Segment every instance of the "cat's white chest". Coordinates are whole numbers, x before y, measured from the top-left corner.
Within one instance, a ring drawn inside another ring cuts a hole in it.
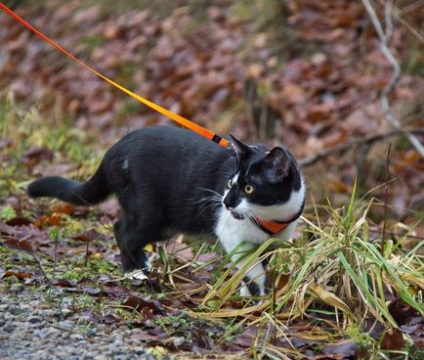
[[[215,228],[215,233],[225,247],[232,247],[236,246],[242,242],[254,245],[258,245],[264,242],[271,237],[269,234],[262,230],[247,216],[240,220],[233,217],[230,211],[223,206],[217,213],[217,220]],[[287,217],[287,208],[295,208],[295,206],[301,206],[297,204],[297,196],[292,196],[291,201],[285,205],[271,206],[266,209],[270,214],[269,218],[280,218]],[[271,236],[282,240],[287,240],[291,238],[294,232],[298,221],[297,219],[291,223],[290,223],[283,231]],[[246,207],[247,209],[249,207],[244,200],[237,209]],[[265,211],[265,207],[260,209],[263,214]],[[230,245],[230,242],[232,246],[226,246]],[[243,212],[248,212],[248,210]]]
[[[261,244],[269,238],[269,235],[258,228],[251,220],[246,217],[241,220],[234,218],[228,210],[223,207],[221,208],[218,214],[218,220],[215,229],[215,233],[225,247],[225,242],[230,242],[236,244],[243,242],[254,244]]]
[[[215,228],[215,233],[227,253],[232,254],[232,259],[240,269],[246,261],[246,259],[240,259],[240,256],[243,252],[251,250],[267,240],[271,236],[263,231],[246,216],[245,218],[240,220],[233,217],[230,211],[223,206],[219,211],[217,215],[217,224]],[[261,262],[256,262],[247,269],[244,280],[244,285],[247,279],[254,281],[258,287],[258,291],[257,295],[264,295],[266,279],[265,270]],[[295,221],[280,233],[273,236],[282,239],[288,239],[293,233],[297,221]],[[253,294],[245,284],[240,290],[242,296],[250,296]]]
[[[250,220],[247,216],[241,220],[235,219],[228,210],[223,207],[218,212],[217,221],[215,229],[215,233],[226,250],[235,248],[242,243],[247,243],[253,245],[259,245],[261,244],[271,237],[270,235],[262,230]],[[281,232],[272,236],[273,237],[283,240],[287,240],[291,238],[296,227],[297,219]]]

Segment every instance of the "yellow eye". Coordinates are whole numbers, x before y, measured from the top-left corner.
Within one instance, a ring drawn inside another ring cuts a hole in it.
[[[231,179],[229,179],[227,183],[227,187],[230,188],[231,188],[233,184]]]
[[[252,194],[254,191],[254,187],[250,185],[246,185],[244,188],[244,192],[247,194]]]

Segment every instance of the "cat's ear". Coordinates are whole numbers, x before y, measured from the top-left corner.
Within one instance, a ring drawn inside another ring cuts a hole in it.
[[[290,159],[287,153],[283,148],[279,147],[275,147],[268,153],[262,162],[262,169],[268,181],[272,183],[277,183],[282,181],[288,175],[290,167]]]
[[[248,156],[252,151],[251,147],[238,139],[233,135],[229,134],[230,139],[231,137],[231,144],[236,154],[238,159],[241,160],[246,159]]]

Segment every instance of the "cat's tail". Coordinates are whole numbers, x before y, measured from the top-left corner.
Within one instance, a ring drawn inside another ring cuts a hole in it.
[[[80,206],[87,206],[99,203],[107,198],[111,191],[108,185],[107,177],[102,166],[101,165],[91,179],[84,183],[57,176],[52,176],[46,177],[36,180],[29,184],[27,191],[28,195],[35,198],[38,197],[49,197],[56,198],[69,203]]]

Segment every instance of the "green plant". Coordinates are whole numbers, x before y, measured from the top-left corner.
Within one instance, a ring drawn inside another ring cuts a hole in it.
[[[255,262],[263,260],[262,252],[273,243],[271,239],[247,257],[246,265],[230,277],[230,273],[234,270],[231,266],[218,280],[204,299],[204,307],[202,311],[190,312],[192,316],[223,318],[239,317],[251,320],[253,313],[261,313],[255,324],[272,324],[275,337],[285,336],[285,325],[305,317],[318,324],[330,324],[335,336],[348,336],[358,343],[358,348],[365,348],[372,358],[378,358],[382,353],[377,341],[364,331],[367,321],[375,321],[388,328],[399,328],[391,312],[391,306],[393,295],[402,303],[423,316],[424,306],[422,301],[424,284],[422,256],[417,256],[424,243],[420,243],[408,252],[403,251],[391,241],[371,234],[367,216],[369,210],[375,203],[371,200],[368,204],[355,199],[355,186],[347,209],[335,209],[328,207],[330,218],[326,225],[319,227],[304,218],[306,225],[305,237],[312,237],[312,241],[302,240],[294,243],[287,243],[270,253],[271,259],[270,263],[274,273],[272,295],[253,306],[251,302],[239,308],[227,309],[229,299],[236,299],[236,292],[245,270]],[[258,332],[257,338],[252,349],[255,357],[261,358],[265,353],[272,358],[267,348],[270,335],[267,331]]]

